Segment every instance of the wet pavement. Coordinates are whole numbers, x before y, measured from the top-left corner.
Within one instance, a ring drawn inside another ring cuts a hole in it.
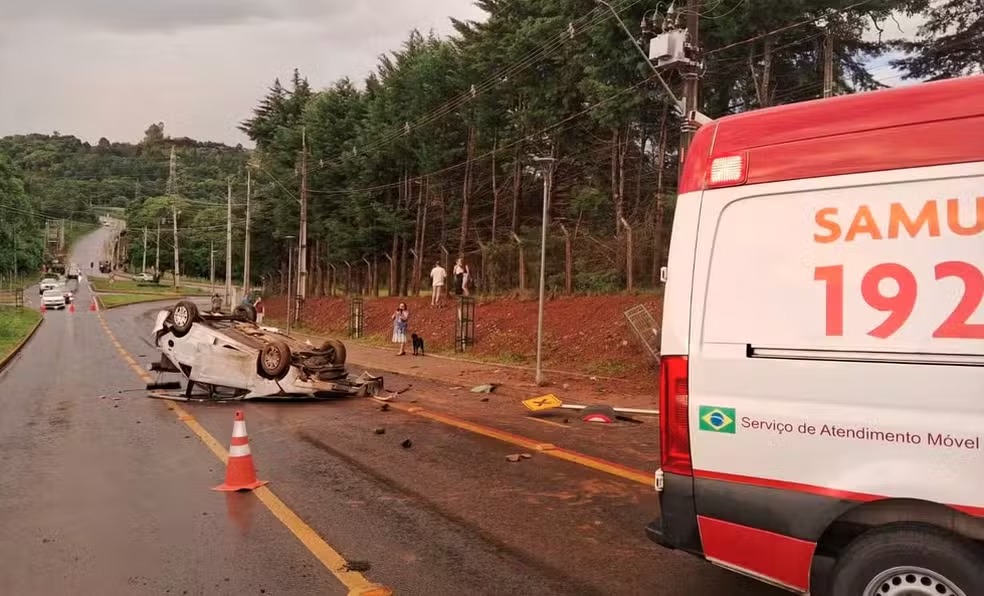
[[[499,441],[360,399],[328,402],[181,404],[215,439],[228,445],[234,409],[244,408],[259,475],[281,499],[322,538],[372,580],[402,594],[661,594],[768,595],[781,593],[688,556],[658,548],[644,537],[643,528],[658,510],[653,488],[538,453],[515,464],[505,458],[519,449]],[[79,291],[78,311],[49,313],[37,335],[0,378],[0,594],[102,593],[207,594],[327,594],[347,592],[330,571],[252,494],[225,495],[208,490],[222,480],[223,464],[161,401],[147,398],[142,379],[125,363],[88,305],[87,289]],[[637,443],[645,432],[636,427],[582,432],[502,415],[495,417],[510,430],[594,454],[619,456],[618,442]],[[101,313],[116,338],[142,366],[158,358],[149,337],[155,306],[143,304]],[[440,406],[453,389],[438,383],[388,379],[388,386],[416,383],[408,396]],[[100,258],[102,230],[80,242],[74,259],[85,267]],[[625,450],[627,465],[647,465],[643,449]],[[462,415],[476,419],[482,414],[476,396]]]

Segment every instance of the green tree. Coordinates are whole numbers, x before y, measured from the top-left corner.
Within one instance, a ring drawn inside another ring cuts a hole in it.
[[[43,240],[38,223],[40,220],[19,176],[18,172],[4,155],[0,154],[0,274],[5,276],[11,274],[15,276],[22,273],[39,270],[41,264]]]
[[[984,0],[945,0],[929,4],[925,14],[927,18],[918,30],[916,40],[902,42],[898,44],[907,54],[904,58],[894,61],[895,66],[904,69],[906,78],[937,80],[984,72]]]

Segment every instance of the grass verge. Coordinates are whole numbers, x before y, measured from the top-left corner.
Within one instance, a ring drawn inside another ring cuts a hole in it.
[[[41,317],[40,313],[31,309],[25,308],[0,307],[0,362],[4,361],[9,355],[31,332],[37,324]]]
[[[178,297],[174,295],[132,294],[102,294],[97,297],[104,308],[109,309],[134,304],[149,302],[155,302]]]

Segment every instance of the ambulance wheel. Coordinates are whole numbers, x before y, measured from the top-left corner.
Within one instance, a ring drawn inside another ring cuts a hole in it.
[[[345,364],[347,355],[345,346],[341,341],[332,339],[330,340],[326,340],[322,345],[320,349],[326,351],[331,349],[334,355],[332,360],[332,364],[339,365]]]
[[[198,308],[193,302],[182,300],[177,303],[171,312],[170,316],[173,334],[177,337],[182,337],[190,331],[193,325],[199,318]]]
[[[838,558],[833,571],[831,596],[973,596],[984,593],[984,550],[975,543],[930,525],[913,523],[899,523],[868,531],[853,541]]]
[[[264,346],[260,352],[258,359],[258,370],[261,375],[267,379],[278,380],[285,376],[291,364],[291,355],[289,347],[283,342],[278,340],[274,340]]]

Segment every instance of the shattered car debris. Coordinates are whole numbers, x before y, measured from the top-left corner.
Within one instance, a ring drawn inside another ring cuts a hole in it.
[[[257,326],[255,309],[248,305],[238,305],[232,314],[201,312],[194,302],[183,300],[157,314],[153,335],[155,344],[162,353],[161,361],[150,366],[153,371],[182,373],[188,380],[185,397],[191,397],[196,385],[207,392],[209,398],[268,398],[374,396],[383,389],[383,379],[364,373],[358,377],[351,377],[345,365],[346,351],[342,341],[329,340],[319,347],[305,344],[269,328]]]

